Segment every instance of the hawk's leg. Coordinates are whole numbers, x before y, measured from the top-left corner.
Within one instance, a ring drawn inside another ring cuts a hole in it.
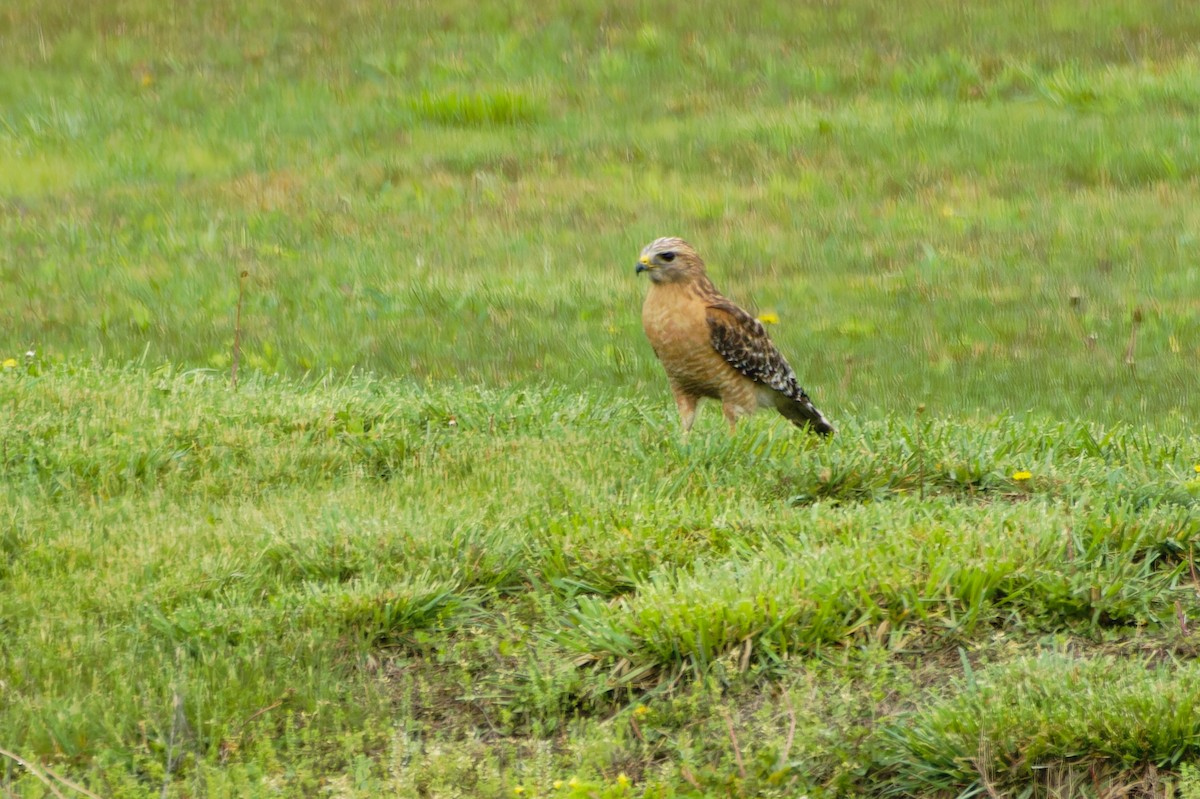
[[[679,386],[672,384],[672,390],[678,409],[681,419],[684,434],[686,435],[691,429],[695,421],[696,409],[699,397],[691,395],[686,392]]]
[[[736,427],[738,415],[738,410],[736,406],[728,402],[724,402],[722,405],[723,414],[729,426],[731,434],[736,431]]]

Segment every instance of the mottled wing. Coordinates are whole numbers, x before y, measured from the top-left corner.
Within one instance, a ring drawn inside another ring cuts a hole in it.
[[[743,375],[778,392],[774,404],[779,412],[799,427],[811,429],[823,435],[831,435],[835,428],[814,405],[798,382],[792,369],[770,340],[761,322],[734,304],[723,298],[707,306],[707,320],[712,346],[731,365]]]
[[[764,384],[790,398],[797,399],[807,396],[799,384],[792,369],[767,335],[762,323],[732,302],[722,300],[707,306],[707,320],[712,345],[723,358],[742,374],[757,382]]]

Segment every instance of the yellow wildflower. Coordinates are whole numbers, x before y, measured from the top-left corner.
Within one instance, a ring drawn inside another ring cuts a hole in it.
[[[1012,479],[1019,482],[1028,480],[1032,477],[1032,473],[1028,471],[1022,470],[1017,470],[1012,475]]]
[[[562,780],[556,780],[551,784],[556,791],[562,788],[564,784]]]
[[[639,704],[634,708],[633,713],[636,716],[643,716],[647,714],[650,710],[645,705]]]
[[[623,788],[627,787],[630,781],[627,775],[622,771],[617,777],[616,781],[618,785]]]
[[[568,787],[573,788],[571,789],[578,787],[579,783],[578,779],[576,777],[572,777],[568,782]]]
[[[14,368],[19,364],[15,358],[8,358],[3,361],[2,366],[5,369],[10,369]]]
[[[513,793],[518,796],[522,795],[525,791],[524,786],[518,785],[513,788]]]
[[[1194,468],[1195,472],[1200,473],[1200,464],[1198,464],[1194,466]]]
[[[777,313],[767,311],[769,312],[764,312],[758,315],[758,320],[766,324],[778,324],[780,320]]]
[[[948,218],[954,216],[955,212],[953,208],[949,205],[943,205],[941,212],[944,217]]]

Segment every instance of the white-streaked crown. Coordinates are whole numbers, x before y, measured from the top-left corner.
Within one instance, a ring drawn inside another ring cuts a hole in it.
[[[678,237],[661,237],[648,244],[642,249],[641,254],[651,256],[664,252],[675,250],[684,249],[694,253],[694,249],[684,240]]]

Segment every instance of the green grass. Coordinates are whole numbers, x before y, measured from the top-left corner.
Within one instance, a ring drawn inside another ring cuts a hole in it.
[[[1037,796],[1200,796],[1195,626],[1200,618],[1200,442],[1194,423],[1200,349],[1198,9],[1183,3],[902,3],[783,4],[419,3],[102,3],[14,0],[0,17],[0,679],[0,793],[51,797],[66,777],[105,797],[196,796]],[[745,421],[733,437],[710,406],[686,443],[637,317],[644,288],[631,268],[642,244],[662,234],[688,237],[731,297],[781,318],[770,330],[839,434],[821,442],[765,416]],[[230,386],[235,310],[243,284],[240,381]]]
[[[1197,155],[1196,10],[1167,2],[1132,13],[1121,4],[1045,4],[1031,17],[1023,4],[992,3],[967,11],[931,0],[909,3],[902,26],[890,9],[866,1],[828,9],[713,9],[696,21],[684,6],[419,5],[402,13],[368,5],[312,4],[288,10],[227,4],[170,13],[133,0],[107,10],[21,0],[6,15],[0,70],[0,191],[4,204],[0,318],[14,349],[227,367],[239,273],[249,270],[244,325],[246,360],[253,368],[290,373],[356,368],[442,380],[657,386],[656,368],[637,341],[640,287],[629,266],[643,243],[661,234],[684,234],[707,255],[719,284],[744,302],[779,312],[777,336],[828,405],[908,413],[919,401],[946,411],[1032,409],[1117,420],[1172,414],[1184,403],[1200,349],[1194,308]],[[1124,358],[1135,308],[1144,313],[1132,376]]]
[[[530,100],[522,94],[505,91],[486,95],[467,95],[451,92],[446,94],[432,95],[425,91],[413,102],[412,107],[418,119],[453,126],[476,127],[487,127],[533,121],[538,114]]]
[[[894,768],[905,791],[921,792],[936,788],[951,789],[968,782],[1031,780],[1042,763],[1078,759],[1082,753],[1094,760],[1171,768],[1192,761],[1198,753],[1197,703],[1200,699],[1200,681],[1193,663],[1164,668],[1133,660],[1117,660],[1105,656],[1086,659],[1057,655],[1021,659],[989,670],[977,678],[971,673],[957,696],[923,710],[887,732],[895,739]],[[1107,701],[1093,701],[1101,693]]]
[[[171,762],[176,791],[237,796],[254,774],[301,794],[359,769],[361,795],[426,786],[438,794],[468,779],[482,795],[541,790],[571,779],[636,792],[792,790],[829,791],[970,787],[978,777],[961,752],[984,733],[993,741],[987,774],[1015,783],[1045,762],[1099,764],[1119,783],[1145,764],[1168,770],[1198,752],[1187,720],[1146,707],[1171,690],[1190,696],[1189,667],[1172,659],[1196,646],[1185,619],[1200,617],[1193,557],[1200,497],[1196,436],[1007,416],[988,421],[847,419],[831,443],[798,436],[783,422],[750,423],[732,438],[714,417],[683,445],[668,408],[619,393],[561,388],[469,389],[362,378],[298,382],[250,375],[232,392],[223,376],[195,370],[40,365],[5,370],[0,397],[13,422],[4,429],[3,652],[5,691],[0,741],[30,757],[71,766],[105,794],[156,793]],[[1094,686],[1072,701],[1144,732],[1111,738],[1065,708],[1059,671],[1076,660]],[[781,700],[808,719],[798,760],[783,752]],[[755,763],[736,767],[725,716],[753,742]],[[1011,673],[1049,698],[1025,703]],[[1128,676],[1120,691],[1104,682],[1107,668]],[[1142,652],[1165,664],[1145,673]],[[528,766],[529,747],[543,753],[540,767]],[[932,676],[925,660],[949,657]]]

